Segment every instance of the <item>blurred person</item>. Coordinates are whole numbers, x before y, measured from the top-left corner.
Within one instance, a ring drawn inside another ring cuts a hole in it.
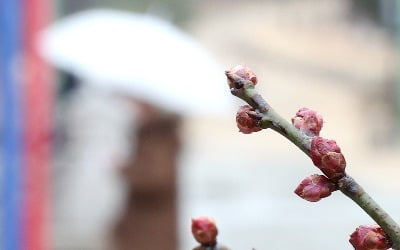
[[[113,247],[120,249],[177,249],[176,168],[178,163],[180,115],[193,116],[223,112],[229,105],[229,96],[224,94],[223,75],[214,59],[192,39],[169,23],[148,15],[103,9],[82,12],[58,21],[43,32],[41,43],[42,55],[57,67],[76,77],[79,83],[77,90],[68,99],[67,112],[62,118],[67,123],[66,144],[62,154],[57,202],[57,235],[58,247],[106,249]],[[115,245],[111,246],[110,230],[116,222]],[[121,164],[125,158],[130,160]],[[219,100],[218,105],[212,100]],[[116,166],[124,166],[122,170]]]

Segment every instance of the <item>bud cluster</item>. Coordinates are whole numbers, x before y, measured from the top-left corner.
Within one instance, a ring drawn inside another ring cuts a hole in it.
[[[318,136],[322,128],[323,124],[323,119],[321,115],[314,111],[307,108],[301,108],[292,119],[292,124],[298,129],[302,132],[309,136],[313,137],[311,143],[310,152],[310,156],[315,166],[316,166],[332,181],[337,182],[341,178],[345,176],[345,170],[346,162],[344,157],[339,147],[334,140],[329,140]]]
[[[352,244],[355,250],[385,250],[391,248],[391,243],[388,237],[384,231],[378,225],[364,226],[359,226],[356,231],[351,234],[349,242]]]
[[[296,187],[295,193],[302,198],[308,201],[312,202],[316,202],[322,199],[323,198],[330,196],[333,191],[337,190],[336,185],[326,177],[322,175],[319,175],[315,174],[310,176],[303,180],[297,188]]]
[[[336,182],[340,179],[345,176],[345,172],[346,162],[344,157],[339,147],[334,140],[330,140],[317,136],[312,139],[310,152],[310,156],[315,166],[316,166],[332,181]]]

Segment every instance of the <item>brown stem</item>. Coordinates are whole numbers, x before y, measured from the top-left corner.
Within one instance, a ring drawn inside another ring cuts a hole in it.
[[[393,249],[400,249],[400,228],[396,222],[391,218],[389,214],[382,209],[364,190],[353,178],[348,175],[339,180],[339,188],[342,192],[356,203],[386,232],[391,240],[393,245]]]
[[[312,138],[301,132],[290,123],[284,119],[276,112],[270,106],[255,89],[252,82],[241,79],[240,84],[235,88],[231,89],[231,93],[245,101],[260,113],[263,129],[271,128],[285,137],[293,143],[307,155],[310,156],[310,145]],[[354,179],[347,175],[338,181],[340,191],[342,192],[362,208],[389,236],[393,244],[392,248],[396,250],[400,250],[400,227],[363,189]]]

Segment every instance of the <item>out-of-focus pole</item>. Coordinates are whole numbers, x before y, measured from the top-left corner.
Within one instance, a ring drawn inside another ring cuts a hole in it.
[[[0,0],[0,114],[1,118],[0,129],[0,178],[0,214],[0,249],[9,250],[21,250],[23,245],[22,224],[22,185],[21,187],[22,175],[23,154],[22,147],[22,127],[21,116],[22,112],[21,97],[21,84],[20,57],[22,26],[21,10],[22,4],[21,0]]]
[[[25,236],[23,249],[31,250],[45,250],[50,249],[49,210],[49,200],[51,187],[50,183],[51,141],[53,91],[51,79],[50,68],[40,57],[37,50],[37,43],[38,35],[42,28],[49,23],[53,5],[51,0],[23,0],[23,37],[22,41],[23,47],[22,68],[24,119],[24,144],[25,160],[23,168],[24,178],[23,182],[24,194],[24,214],[23,227]]]

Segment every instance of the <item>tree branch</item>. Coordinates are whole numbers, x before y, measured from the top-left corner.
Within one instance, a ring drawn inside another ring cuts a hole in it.
[[[311,157],[310,153],[312,137],[305,134],[279,115],[262,97],[255,89],[257,81],[254,74],[245,66],[244,70],[233,72],[235,70],[226,71],[229,85],[231,89],[231,93],[249,104],[255,110],[257,118],[260,120],[260,126],[264,129],[271,128],[285,137],[293,143],[307,155]],[[400,227],[363,189],[354,179],[346,174],[336,182],[340,191],[350,198],[364,210],[388,235],[392,243],[393,249],[400,250]]]

